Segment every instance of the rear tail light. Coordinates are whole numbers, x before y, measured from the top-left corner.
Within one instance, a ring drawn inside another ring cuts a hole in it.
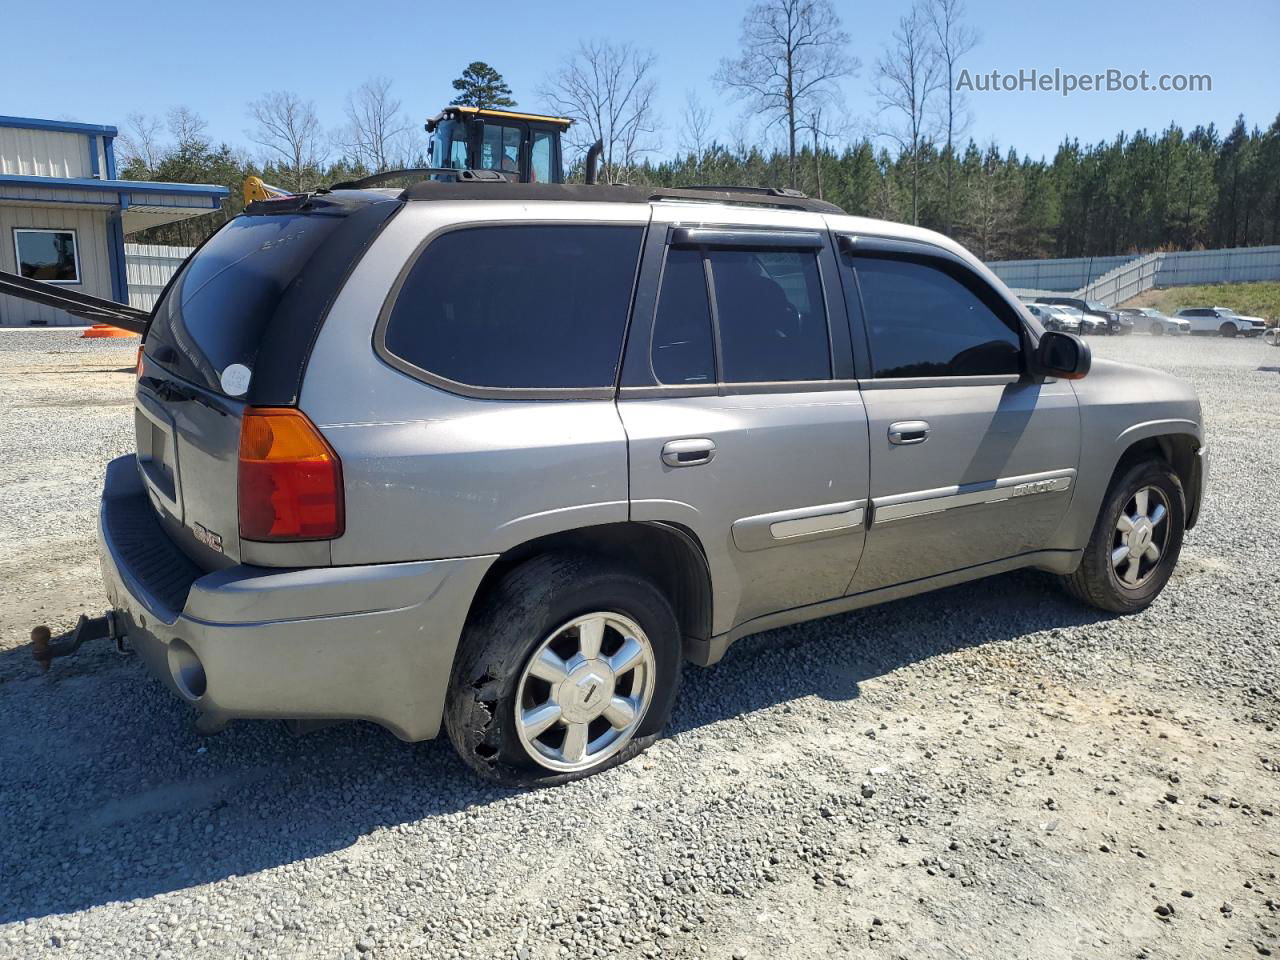
[[[143,346],[139,345],[136,356],[135,367],[135,378],[141,378],[143,371],[143,361],[144,359]]]
[[[260,541],[289,541],[331,539],[341,536],[344,530],[344,501],[341,465],[337,455],[306,416],[294,408],[247,407],[241,425],[238,477],[239,527],[241,538]]]

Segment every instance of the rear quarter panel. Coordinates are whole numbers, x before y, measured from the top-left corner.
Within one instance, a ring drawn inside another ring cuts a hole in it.
[[[334,565],[492,555],[549,532],[628,519],[627,444],[614,402],[607,400],[491,400],[458,396],[420,381],[386,364],[374,353],[373,334],[379,312],[402,267],[428,235],[463,222],[517,221],[521,222],[582,221],[646,224],[650,213],[646,204],[410,203],[383,232],[355,270],[333,306],[312,353],[303,384],[301,406],[333,446],[342,462],[346,499],[346,532],[331,544]]]

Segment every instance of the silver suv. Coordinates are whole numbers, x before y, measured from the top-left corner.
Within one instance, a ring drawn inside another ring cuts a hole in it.
[[[622,187],[423,182],[404,191],[340,190],[253,204],[194,253],[156,306],[140,357],[136,397],[137,454],[110,463],[100,512],[101,554],[112,628],[214,730],[232,718],[369,719],[412,742],[446,731],[467,764],[501,783],[549,784],[590,774],[633,757],[660,735],[676,696],[683,660],[710,666],[741,636],[1028,566],[1058,574],[1081,600],[1120,614],[1145,608],[1166,584],[1201,503],[1206,467],[1199,403],[1186,382],[1139,367],[1097,360],[1076,336],[1045,331],[993,275],[955,242],[922,229],[857,218],[790,192],[660,191]]]

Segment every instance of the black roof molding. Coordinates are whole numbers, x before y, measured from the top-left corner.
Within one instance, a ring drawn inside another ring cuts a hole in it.
[[[321,191],[287,195],[249,202],[242,211],[246,216],[264,216],[293,213],[312,213],[345,216],[369,204],[395,202],[398,198],[393,194],[376,192],[371,190],[345,189],[336,192],[326,189]]]
[[[408,187],[400,197],[407,201],[452,200],[478,200],[645,203],[668,200],[725,203],[843,215],[843,209],[828,202],[809,198],[797,191],[729,186],[682,188],[574,184],[425,181]]]

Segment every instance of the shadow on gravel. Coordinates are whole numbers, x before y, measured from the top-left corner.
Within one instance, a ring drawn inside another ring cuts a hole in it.
[[[39,674],[26,647],[0,654],[0,771],[0,924],[169,892],[340,851],[376,828],[458,813],[510,794],[476,780],[455,757],[446,739],[408,745],[370,724],[345,724],[295,739],[279,723],[239,723],[214,738],[200,739],[191,728],[192,712],[148,677],[137,662],[99,649],[55,664],[49,675]],[[856,698],[862,681],[947,652],[1043,630],[1096,621],[1102,617],[1067,600],[1047,578],[1031,573],[1015,573],[917,598],[744,639],[713,670],[687,669],[671,732],[675,734],[809,695],[842,701]],[[336,872],[345,869],[344,857],[329,861]]]

